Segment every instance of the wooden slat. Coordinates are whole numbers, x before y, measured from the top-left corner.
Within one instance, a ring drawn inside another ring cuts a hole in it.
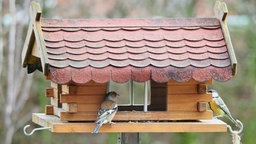
[[[168,95],[167,102],[167,111],[194,111],[194,112],[198,111],[198,108],[197,103],[200,102],[207,102],[211,101],[212,97],[211,94],[195,94],[181,95],[175,94],[177,95]]]
[[[188,102],[186,103],[174,103],[170,104],[170,102],[167,107],[167,111],[178,111],[183,112],[181,111],[186,112],[195,112],[199,111],[197,109],[197,103],[194,103]]]
[[[61,103],[80,103],[95,104],[100,104],[104,99],[105,95],[61,95],[61,100],[60,98]]]
[[[89,111],[94,112],[98,112],[99,108],[100,108],[100,104],[78,104],[77,107],[77,111],[80,112],[88,112]]]
[[[58,99],[58,89],[55,89],[54,87],[53,92],[54,98]]]
[[[197,110],[200,112],[205,112],[207,109],[207,103],[205,102],[198,102],[197,105]]]
[[[53,92],[54,98],[58,99],[58,92],[62,90],[58,87],[58,84],[51,82],[51,87],[53,90]]]
[[[77,95],[81,94],[90,95],[92,94],[97,95],[105,95],[106,93],[106,86],[104,86],[98,85],[100,86],[89,86],[91,87],[86,86],[76,87],[76,94],[79,94]]]
[[[195,94],[199,93],[197,91],[197,86],[196,84],[194,85],[168,85],[168,89],[167,91],[168,95],[173,94]]]
[[[236,75],[237,71],[237,61],[233,47],[230,36],[226,21],[222,22],[220,22],[222,27],[223,32],[227,46],[229,55],[231,60],[232,66],[232,74],[235,75]]]
[[[210,102],[212,99],[212,95],[210,94],[192,94],[184,95],[186,94],[180,95],[177,94],[173,95],[168,95],[168,99],[167,97],[168,103],[179,103],[194,102],[204,101],[205,102]]]
[[[48,97],[54,97],[54,89],[52,88],[47,88],[45,93],[46,97],[50,98]]]
[[[55,107],[54,105],[53,109],[54,115],[60,117],[60,116],[62,112],[67,112],[61,108]]]
[[[62,103],[62,109],[68,112],[73,113],[74,113],[78,112],[78,107],[76,103]]]
[[[22,64],[24,68],[28,63],[28,62],[32,56],[31,53],[35,55],[35,52],[32,52],[34,48],[36,48],[38,49],[37,45],[35,41],[35,22],[40,20],[41,13],[41,9],[39,4],[33,1],[31,3],[30,12],[29,10],[30,21],[26,37],[23,48],[22,53]],[[40,54],[36,54],[37,58]]]
[[[148,120],[200,120],[211,119],[212,117],[212,111],[209,110],[209,111],[198,113],[200,112],[181,112],[177,111],[171,112],[156,112],[158,111],[150,112],[145,112],[147,113],[140,111],[141,112],[135,111],[137,112],[133,111],[118,111],[113,120],[116,121],[129,121]],[[95,121],[97,116],[97,112],[79,112],[75,113],[61,112],[60,114],[60,118],[61,120],[76,121]]]
[[[51,97],[50,100],[50,104],[56,107],[58,107],[58,99],[53,97]]]
[[[65,93],[69,94],[73,94],[84,95],[82,94],[88,95],[92,95],[90,94],[97,95],[103,95],[101,94],[105,95],[106,94],[107,86],[106,84],[100,84],[89,82],[91,83],[85,83],[87,84],[76,86],[78,85],[63,85],[62,87],[62,91]]]
[[[58,84],[55,83],[51,81],[51,87],[55,89],[58,89]]]
[[[32,50],[34,48],[35,38],[34,32],[33,28],[34,20],[30,20],[30,21],[27,33],[23,47],[22,54],[22,65],[23,67],[27,66]]]
[[[230,36],[229,31],[227,24],[226,19],[228,12],[228,10],[225,2],[217,1],[216,2],[214,8],[215,17],[219,19],[220,21],[220,22],[224,36],[227,47],[231,62],[232,66],[232,74],[235,75],[236,75],[237,71],[237,61],[233,47]]]
[[[62,94],[75,94],[76,88],[76,86],[70,85],[62,85]]]
[[[48,115],[54,115],[54,109],[52,105],[46,105],[45,108],[45,114]]]
[[[34,43],[31,54],[32,54],[32,56],[39,58],[40,58],[40,52],[39,48],[35,42]]]
[[[133,122],[116,122],[116,124],[112,125],[106,124],[101,127],[99,132],[105,132],[103,133],[112,132],[226,132],[227,130],[227,124],[217,119],[211,119],[209,120],[204,120],[188,122]],[[59,121],[61,120],[59,118],[55,116],[51,116],[39,113],[33,113],[32,120],[35,123],[41,126],[46,127],[51,127],[50,131],[52,132],[61,133],[91,133],[91,132],[95,127],[95,123],[89,123],[75,122],[75,123]]]
[[[46,48],[45,43],[43,36],[43,33],[41,29],[41,22],[39,21],[35,21],[34,30],[36,39],[35,39],[37,44],[40,49],[40,57],[42,68],[44,74],[47,74],[48,70],[47,72],[47,65],[49,64],[49,60],[47,56]]]
[[[205,84],[198,84],[198,88],[197,89],[199,94],[203,94],[207,93],[207,85]]]

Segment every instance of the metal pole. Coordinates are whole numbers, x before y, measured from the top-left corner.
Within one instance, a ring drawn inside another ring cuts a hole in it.
[[[139,144],[140,143],[139,134],[140,133],[120,133],[120,138],[118,138],[118,144]]]
[[[144,87],[145,92],[144,95],[144,112],[147,112],[148,110],[148,82],[145,82]]]

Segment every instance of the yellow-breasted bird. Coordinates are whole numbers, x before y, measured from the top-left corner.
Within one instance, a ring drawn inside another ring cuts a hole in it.
[[[227,116],[236,126],[240,126],[239,125],[236,121],[232,116],[228,108],[222,99],[219,95],[217,91],[213,89],[210,89],[208,92],[212,93],[212,100],[213,101],[209,102],[209,105],[211,109],[216,115],[216,117],[220,117]]]
[[[117,96],[119,96],[120,95],[113,91],[107,93],[105,98],[103,102],[101,104],[100,108],[98,112],[97,120],[95,121],[96,125],[96,126],[92,132],[93,133],[98,133],[99,130],[102,125],[108,123],[113,124],[112,120],[114,117],[118,109],[118,106],[116,102],[117,100]]]

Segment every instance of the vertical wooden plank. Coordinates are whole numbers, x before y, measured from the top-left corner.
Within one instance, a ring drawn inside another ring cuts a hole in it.
[[[149,106],[149,110],[152,111],[165,111],[167,107],[167,103],[166,105],[167,99],[166,100],[167,96],[167,83],[157,83],[153,81],[151,81],[151,104]]]
[[[55,89],[58,89],[58,84],[54,83],[55,82],[51,82],[51,87]]]
[[[50,100],[50,104],[56,107],[58,107],[58,101],[55,97],[51,97]]]
[[[58,84],[58,89],[57,87],[58,91],[57,96],[58,107],[61,108],[62,108],[62,103],[60,101],[62,89],[62,85]]]

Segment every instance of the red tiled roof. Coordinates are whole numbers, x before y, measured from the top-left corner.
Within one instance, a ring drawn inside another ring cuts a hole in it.
[[[130,79],[141,82],[152,79],[158,82],[166,82],[170,79],[182,82],[192,79],[202,82],[212,79],[223,81],[229,80],[232,76],[232,67],[226,44],[218,18],[195,18],[173,19],[119,19],[97,20],[65,20],[43,19],[42,17],[41,22],[42,30],[45,43],[50,72],[51,80],[57,83],[62,84],[72,82],[81,84],[93,80],[99,83],[103,83],[112,80],[119,82],[124,82]]]

